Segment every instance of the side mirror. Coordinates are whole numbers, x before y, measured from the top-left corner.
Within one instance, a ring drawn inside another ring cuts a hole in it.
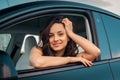
[[[18,80],[17,73],[15,69],[14,64],[12,60],[9,55],[5,52],[4,51],[0,51],[0,80]]]

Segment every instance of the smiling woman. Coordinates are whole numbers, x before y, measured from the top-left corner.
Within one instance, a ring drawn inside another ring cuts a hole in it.
[[[57,16],[58,17],[55,17],[45,29],[41,31],[40,38],[39,42],[40,44],[42,39],[43,45],[44,46],[39,46],[39,44],[38,45],[38,46],[32,48],[30,56],[30,62],[31,66],[35,67],[36,68],[46,67],[53,66],[63,65],[64,64],[76,62],[81,62],[86,66],[90,66],[92,65],[92,61],[98,56],[99,56],[100,50],[92,43],[88,40],[81,36],[74,33],[73,30],[73,25],[71,21],[67,18],[65,18]],[[84,50],[85,51],[78,54],[78,49],[77,44],[83,48]]]

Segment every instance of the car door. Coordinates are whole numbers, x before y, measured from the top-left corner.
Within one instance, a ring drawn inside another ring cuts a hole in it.
[[[120,67],[119,69],[120,65],[120,42],[119,44],[120,38],[119,34],[120,32],[120,18],[110,16],[102,14],[101,16],[104,23],[104,24],[108,38],[109,43],[111,52],[112,59],[110,61],[110,65],[114,76],[114,80],[119,80],[120,78]]]
[[[94,60],[94,65],[90,67],[86,67],[79,63],[68,64],[60,66],[43,68],[39,69],[32,69],[18,70],[18,78],[21,80],[33,80],[31,79],[38,80],[46,80],[50,79],[55,80],[72,80],[76,79],[81,80],[113,80],[113,78],[110,67],[109,60],[110,59],[111,59],[109,46],[105,31],[99,13],[93,13],[84,5],[80,6],[82,5],[79,3],[66,2],[58,1],[49,2],[48,0],[46,3],[44,1],[40,2],[37,2],[26,4],[21,5],[13,7],[11,7],[9,13],[4,10],[3,9],[2,13],[5,12],[7,13],[1,15],[0,20],[1,18],[1,23],[0,27],[4,29],[8,28],[8,32],[10,31],[9,28],[9,26],[13,26],[16,24],[21,23],[35,17],[47,15],[54,15],[60,13],[64,13],[68,15],[83,15],[87,17],[90,26],[89,30],[90,29],[93,41],[99,48],[100,46],[101,54],[98,59],[97,58],[95,62]],[[14,30],[13,27],[12,29]],[[18,32],[19,34],[19,29]],[[67,5],[64,5],[65,4]],[[16,32],[17,34],[17,31]]]

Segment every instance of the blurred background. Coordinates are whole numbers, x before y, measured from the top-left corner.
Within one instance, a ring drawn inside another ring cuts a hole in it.
[[[120,15],[120,0],[71,0],[72,1],[77,2],[75,1],[80,1],[81,3],[88,4],[93,6],[97,6],[98,7],[112,12],[116,14]],[[67,0],[69,1],[71,1],[69,0]]]

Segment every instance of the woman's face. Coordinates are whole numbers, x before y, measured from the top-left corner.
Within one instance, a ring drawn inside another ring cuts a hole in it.
[[[60,51],[64,51],[66,47],[68,40],[68,36],[67,35],[64,27],[63,24],[59,23],[54,23],[51,28],[50,31],[49,36],[49,40],[50,46],[53,50],[57,52]]]

